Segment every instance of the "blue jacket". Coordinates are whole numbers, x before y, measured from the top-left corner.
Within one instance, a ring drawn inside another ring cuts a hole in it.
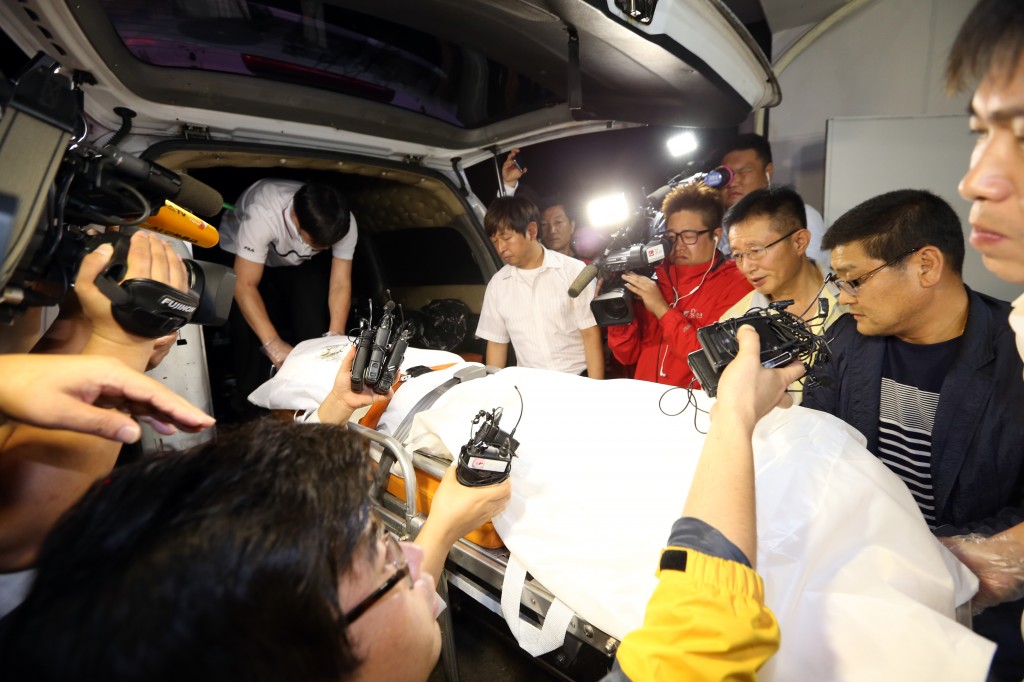
[[[1010,304],[968,289],[969,311],[959,353],[942,385],[932,433],[932,479],[936,507],[937,535],[951,535],[973,532],[988,534],[999,532],[1024,520],[1024,367],[1016,349],[1014,335],[1008,323]],[[868,450],[877,455],[881,376],[886,338],[859,335],[854,319],[847,314],[831,327],[832,362],[820,373],[832,383],[806,391],[802,406],[834,414],[859,430],[866,437]]]

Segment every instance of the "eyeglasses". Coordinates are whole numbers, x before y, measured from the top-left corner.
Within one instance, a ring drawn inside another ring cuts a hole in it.
[[[677,239],[681,239],[684,244],[689,245],[693,245],[697,243],[699,236],[714,231],[709,229],[699,231],[689,230],[684,230],[680,232],[675,232],[666,230],[664,234],[671,244],[674,244]]]
[[[897,257],[866,273],[855,279],[847,280],[837,278],[833,278],[835,285],[843,292],[851,296],[857,296],[860,288],[864,283],[874,275],[883,269],[892,266],[918,250],[921,247],[916,247],[905,252]]]
[[[762,247],[755,247],[743,252],[733,252],[730,256],[733,260],[739,262],[746,258],[752,261],[760,260],[765,254],[769,248],[785,240],[803,228],[797,228],[776,240]]]
[[[396,570],[387,580],[350,610],[343,614],[344,623],[351,624],[402,582],[406,581],[410,589],[414,587],[414,584],[405,555],[400,545],[391,533],[381,527],[385,548],[385,559],[387,563],[395,566]]]

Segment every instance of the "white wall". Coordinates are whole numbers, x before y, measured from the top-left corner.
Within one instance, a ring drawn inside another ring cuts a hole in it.
[[[945,59],[958,29],[974,3],[968,0],[875,0],[824,34],[797,57],[779,77],[784,101],[769,113],[769,136],[773,149],[777,182],[794,185],[810,205],[823,208],[826,120],[833,117],[866,116],[964,114],[970,95],[946,98],[942,81]],[[799,35],[798,29],[775,35],[777,49],[782,50]],[[968,158],[962,159],[962,168],[966,170]]]

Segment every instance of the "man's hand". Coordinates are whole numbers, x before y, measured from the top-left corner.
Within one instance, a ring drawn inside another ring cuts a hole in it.
[[[1024,596],[1024,546],[1017,540],[1001,535],[988,537],[977,534],[938,538],[952,553],[979,578],[979,590],[971,601],[973,615],[977,615],[987,608],[1005,602],[1018,600]]]
[[[320,422],[343,425],[347,423],[352,414],[359,408],[376,403],[390,400],[393,396],[393,390],[389,390],[385,395],[378,394],[368,387],[364,387],[358,394],[351,389],[351,372],[357,347],[353,343],[345,356],[337,374],[331,391],[318,408],[317,413]]]
[[[110,300],[95,286],[95,280],[108,264],[113,254],[113,246],[105,244],[83,258],[75,283],[75,290],[83,311],[92,324],[92,333],[114,343],[132,345],[143,342],[151,349],[153,341],[129,334],[113,319]],[[188,276],[184,263],[167,242],[157,236],[141,231],[132,235],[127,261],[127,270],[123,281],[139,278],[161,282],[183,292],[187,291]]]
[[[260,350],[269,358],[271,362],[277,369],[281,368],[289,354],[295,349],[289,344],[278,337],[275,337],[261,346]]]
[[[520,178],[529,170],[525,168],[520,169],[515,160],[516,155],[521,151],[518,147],[509,152],[502,166],[502,178],[505,185],[511,187],[516,187]]]
[[[455,467],[448,467],[431,502],[429,517],[448,531],[449,536],[453,542],[500,514],[508,504],[511,498],[511,479],[495,485],[472,487],[462,485],[457,479]]]
[[[649,312],[659,319],[669,310],[669,305],[662,295],[657,283],[653,279],[631,272],[626,272],[622,276],[626,289],[640,297]]]
[[[786,392],[788,387],[806,373],[803,365],[795,361],[781,368],[765,369],[760,360],[760,337],[754,328],[749,325],[743,325],[736,331],[739,348],[736,356],[724,370],[718,386],[718,400],[713,408],[714,412],[725,411],[739,418],[752,429],[756,422],[777,406],[788,407],[792,404],[792,397]]]
[[[109,263],[113,253],[113,247],[105,243],[83,258],[76,278],[75,292],[83,313],[91,326],[89,339],[83,353],[110,355],[122,359],[132,368],[141,370],[145,368],[154,350],[155,340],[132,334],[123,329],[113,318],[111,302],[95,285],[95,280]],[[131,237],[125,280],[140,278],[161,282],[181,291],[187,291],[188,276],[184,263],[167,242],[154,235],[139,231]]]
[[[424,551],[423,570],[432,576],[439,577],[444,569],[445,560],[454,543],[467,534],[503,511],[511,498],[511,480],[491,486],[467,487],[458,482],[454,467],[450,467],[445,473],[433,498],[427,519],[415,541]]]
[[[354,411],[359,408],[379,402],[390,400],[393,395],[393,389],[386,394],[378,394],[364,384],[362,391],[357,393],[351,389],[351,374],[357,347],[353,343],[344,357],[340,368],[336,376],[334,385],[331,392],[342,404]]]
[[[137,441],[141,435],[140,428],[129,415],[136,415],[166,436],[178,430],[196,432],[214,425],[213,419],[158,382],[128,367],[117,359],[98,356],[25,355],[1,355],[0,360],[0,412],[21,422],[45,428],[73,430],[127,443]]]
[[[756,559],[757,546],[752,436],[758,420],[778,405],[787,406],[792,402],[785,389],[804,373],[804,367],[796,362],[782,368],[766,369],[760,363],[760,337],[751,325],[743,325],[737,330],[738,353],[725,369],[719,383],[718,400],[712,408],[711,423],[683,510],[683,515],[700,519],[716,528],[740,549],[754,567]],[[729,499],[729,504],[722,505],[722,499]]]

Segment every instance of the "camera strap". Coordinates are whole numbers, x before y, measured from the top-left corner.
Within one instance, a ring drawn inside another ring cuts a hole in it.
[[[164,283],[145,278],[136,278],[120,281],[127,270],[127,261],[130,239],[119,233],[108,233],[112,236],[94,242],[93,248],[104,242],[114,245],[114,253],[109,264],[95,280],[95,285],[111,302],[113,318],[128,332],[143,337],[156,339],[176,331],[189,322],[199,303],[199,296],[192,291],[182,292]]]

